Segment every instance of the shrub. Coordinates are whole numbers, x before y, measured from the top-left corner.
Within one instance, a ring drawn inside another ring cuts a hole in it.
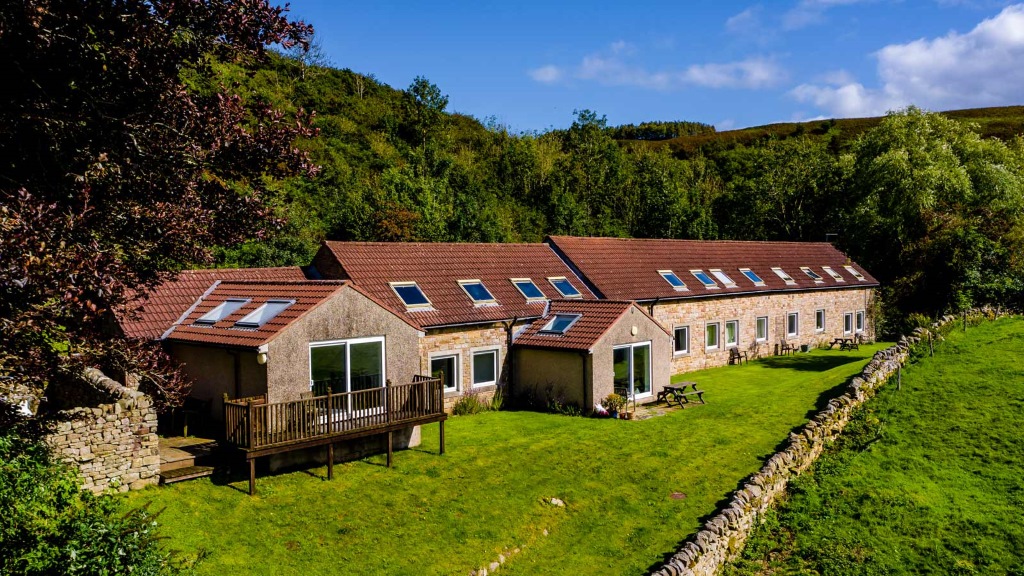
[[[602,405],[610,412],[620,412],[625,407],[627,400],[625,397],[616,393],[611,393],[602,401]]]
[[[479,397],[475,394],[470,392],[466,392],[457,400],[452,409],[453,416],[469,415],[478,413],[487,410],[486,404],[480,401]]]
[[[0,516],[0,573],[32,575],[53,574],[106,574],[173,575],[190,573],[195,561],[188,565],[173,562],[169,553],[161,549],[157,543],[155,515],[144,508],[126,510],[122,500],[110,495],[97,495],[81,490],[76,471],[53,458],[40,436],[40,431],[17,417],[12,407],[0,401],[0,510],[4,511]]]

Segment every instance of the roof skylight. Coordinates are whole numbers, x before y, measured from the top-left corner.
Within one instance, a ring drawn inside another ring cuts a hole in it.
[[[459,284],[475,304],[490,303],[495,302],[495,298],[484,285],[481,280],[460,280]]]
[[[788,285],[795,285],[796,281],[787,273],[779,267],[773,267],[772,271]]]
[[[706,273],[702,270],[691,270],[691,273],[703,284],[705,288],[711,289],[715,289],[719,288],[716,282]]]
[[[294,300],[269,300],[241,319],[235,322],[234,326],[242,328],[257,328],[261,327],[274,318],[294,303]]]
[[[541,333],[554,334],[563,334],[578,321],[581,316],[580,314],[556,314],[540,331]]]
[[[845,279],[839,273],[829,266],[822,266],[822,269],[837,282],[845,282]]]
[[[393,290],[408,308],[412,309],[417,308],[426,308],[431,306],[431,302],[415,282],[392,282],[390,285]]]
[[[565,277],[551,277],[547,279],[556,289],[563,296],[567,298],[581,298],[582,294]]]
[[[739,271],[756,286],[764,286],[765,284],[764,280],[749,268],[740,268]]]
[[[225,319],[250,301],[249,299],[228,299],[219,304],[196,320],[194,323],[202,325],[212,325]]]
[[[844,265],[844,268],[855,277],[860,281],[867,281],[863,274],[851,266],[847,265]]]
[[[711,269],[710,271],[712,275],[720,281],[727,287],[736,287],[737,283],[730,278],[726,273],[719,269]]]
[[[687,291],[688,289],[684,282],[671,270],[659,270],[658,273],[677,291]]]
[[[512,278],[510,280],[513,284],[528,301],[545,299],[545,295],[543,293],[530,278]]]
[[[822,277],[808,267],[801,267],[801,270],[816,283],[823,283],[824,281],[823,277]]]

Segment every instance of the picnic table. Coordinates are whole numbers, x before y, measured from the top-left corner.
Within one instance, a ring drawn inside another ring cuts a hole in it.
[[[696,396],[702,405],[706,403],[703,397],[705,391],[697,389],[697,382],[681,382],[680,385],[673,385],[665,386],[662,391],[658,393],[657,401],[664,401],[669,405],[675,403],[682,408],[687,407],[684,406],[697,403],[690,398]]]
[[[857,338],[847,338],[839,337],[833,339],[829,346],[830,350],[831,349],[838,344],[841,351],[850,351],[859,349],[859,342]]]

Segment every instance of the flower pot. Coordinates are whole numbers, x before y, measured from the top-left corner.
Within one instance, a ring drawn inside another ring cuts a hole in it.
[[[617,419],[618,417],[618,412],[614,410],[610,410],[612,411],[609,411],[609,416],[614,419]]]

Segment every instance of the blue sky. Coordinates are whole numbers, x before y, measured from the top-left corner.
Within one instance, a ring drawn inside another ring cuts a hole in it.
[[[575,109],[589,108],[607,116],[610,124],[638,123],[647,120],[693,120],[716,125],[720,130],[783,121],[874,115],[912,103],[931,110],[1024,104],[1024,4],[986,0],[791,0],[744,2],[689,0],[605,3],[522,0],[498,2],[402,2],[380,1],[351,4],[325,0],[292,0],[291,13],[313,24],[322,46],[333,65],[371,75],[396,88],[406,88],[417,75],[425,76],[450,97],[449,109],[483,119],[491,117],[517,131],[567,127]]]

